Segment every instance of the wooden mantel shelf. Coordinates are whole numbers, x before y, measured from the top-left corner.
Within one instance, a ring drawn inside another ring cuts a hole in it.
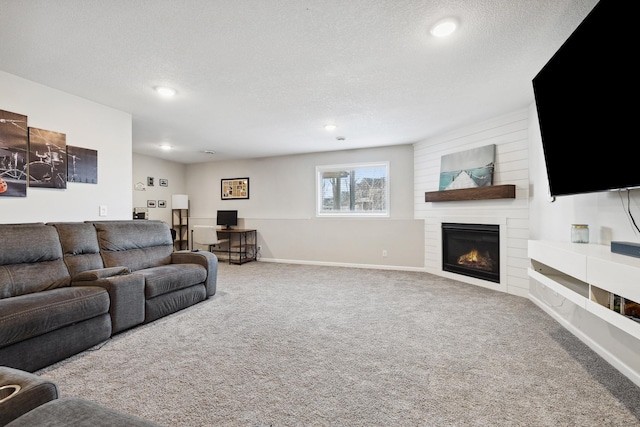
[[[515,185],[509,184],[505,185],[497,185],[493,186],[469,188],[427,192],[425,194],[425,202],[461,201],[474,200],[479,200],[515,198]]]

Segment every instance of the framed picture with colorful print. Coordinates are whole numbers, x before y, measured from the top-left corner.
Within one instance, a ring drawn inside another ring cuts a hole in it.
[[[221,200],[242,199],[249,199],[249,177],[245,178],[241,178],[221,179]]]

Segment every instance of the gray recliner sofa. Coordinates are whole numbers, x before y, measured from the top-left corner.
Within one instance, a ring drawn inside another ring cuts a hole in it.
[[[0,365],[31,371],[39,369],[82,351],[108,339],[112,332],[109,312],[110,300],[106,290],[97,286],[70,286],[71,278],[63,259],[59,237],[54,227],[40,224],[0,225]]]
[[[126,267],[134,274],[140,274],[144,279],[144,295],[145,309],[144,322],[147,323],[194,304],[214,295],[216,290],[218,260],[214,254],[207,252],[174,251],[172,238],[168,225],[160,221],[112,221],[92,223],[96,230],[100,253],[106,268]]]
[[[147,323],[202,301],[215,294],[218,262],[216,256],[209,252],[173,252],[173,243],[168,225],[162,221],[125,220],[121,221],[15,224],[0,224],[0,365],[32,372],[87,349],[108,339],[111,335],[143,323]]]

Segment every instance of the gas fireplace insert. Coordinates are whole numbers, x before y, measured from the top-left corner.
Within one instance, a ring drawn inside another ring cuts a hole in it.
[[[443,271],[447,271],[493,282],[500,283],[500,248],[499,225],[478,224],[442,223],[442,239]]]

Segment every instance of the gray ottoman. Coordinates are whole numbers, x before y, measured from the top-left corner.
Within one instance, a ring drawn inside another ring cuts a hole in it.
[[[52,382],[31,373],[8,367],[0,366],[0,426],[3,426],[24,414],[43,404],[58,398],[59,395],[57,386]]]
[[[119,412],[79,398],[66,398],[60,399],[57,385],[51,381],[32,373],[0,365],[0,427],[35,427],[60,427],[64,426],[75,427],[110,427],[115,426],[148,427],[160,427],[162,426],[137,417]]]
[[[34,409],[11,422],[5,427],[31,427],[35,426],[44,427],[115,427],[119,426],[142,427],[160,427],[159,425],[146,420],[103,407],[92,402],[77,398],[64,398],[50,401]]]

